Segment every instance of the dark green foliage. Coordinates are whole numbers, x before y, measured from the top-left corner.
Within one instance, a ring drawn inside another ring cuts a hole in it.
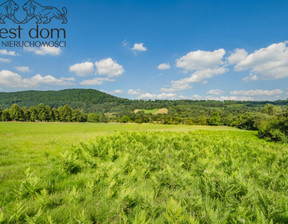
[[[120,122],[122,123],[126,123],[130,121],[130,118],[128,116],[124,115],[125,116],[121,117]]]
[[[30,121],[30,114],[27,108],[27,107],[24,106],[21,108],[22,112],[23,120],[26,121]]]
[[[23,119],[21,108],[16,104],[13,104],[9,112],[10,112],[10,117],[12,121],[22,121]]]
[[[232,123],[232,126],[235,126],[242,129],[251,130],[259,130],[259,126],[264,122],[272,118],[271,117],[271,116],[261,113],[246,113],[244,114],[240,114],[236,117]]]
[[[88,122],[99,122],[99,115],[95,113],[90,113],[88,116]]]
[[[280,115],[282,112],[282,108],[280,106],[276,106],[272,104],[267,104],[261,109],[261,113],[264,113],[270,115]]]
[[[99,122],[104,123],[106,123],[110,120],[105,116],[106,115],[102,113],[102,114],[99,115]]]
[[[37,121],[48,122],[50,121],[55,122],[87,122],[87,115],[83,112],[77,109],[74,110],[67,105],[63,107],[62,106],[57,109],[55,108],[51,109],[49,105],[40,104],[36,107],[33,106],[28,109],[25,106],[21,108],[15,103],[10,109],[6,109],[0,113],[2,121],[29,121],[33,122]],[[107,120],[103,114],[102,116],[103,122]],[[99,119],[96,121],[99,122]]]
[[[260,111],[260,109],[268,103],[283,107],[286,105],[286,101],[265,102],[267,101],[259,102],[227,101],[221,102],[223,101],[203,100],[198,101],[188,100],[154,100],[156,101],[148,100],[133,100],[123,99],[92,89],[66,89],[68,90],[54,91],[27,91],[7,93],[0,92],[0,107],[2,110],[12,106],[15,102],[21,107],[25,106],[27,107],[36,106],[41,103],[48,105],[52,108],[57,108],[66,104],[70,106],[71,108],[80,110],[87,113],[115,113],[119,114],[119,119],[128,112],[128,113],[132,114],[134,110],[140,108],[148,110],[158,108],[168,108],[170,114],[174,117],[179,117],[183,118],[188,117],[197,119],[203,114],[208,118],[216,111],[218,111],[221,117],[226,117],[230,113],[234,116],[240,113]]]
[[[2,121],[10,121],[11,120],[10,115],[9,109],[8,108],[4,110],[2,114]]]
[[[207,125],[207,119],[205,115],[203,114],[202,114],[199,119],[198,124],[203,125]]]
[[[30,120],[31,121],[37,121],[38,119],[38,113],[35,106],[33,106],[29,108]]]
[[[221,125],[221,120],[220,116],[218,112],[214,112],[210,118],[209,121],[209,125],[216,126]]]
[[[5,121],[43,121],[48,122],[52,121],[67,122],[86,122],[118,122],[125,123],[129,122],[142,123],[180,124],[211,125],[215,126],[222,125],[232,126],[249,130],[260,130],[259,136],[267,139],[280,140],[287,138],[285,118],[285,113],[284,109],[285,101],[265,102],[222,101],[203,100],[198,101],[186,100],[157,100],[153,101],[121,99],[99,91],[90,89],[69,89],[71,90],[51,91],[29,91],[10,93],[0,93],[0,109],[5,110],[0,112],[0,120]],[[134,113],[137,108],[149,110],[157,108],[168,108],[169,114],[152,114],[141,111]],[[12,105],[7,114],[6,108],[8,105]],[[31,106],[27,111],[27,106]],[[83,112],[89,112],[90,114],[86,114]]]
[[[260,129],[258,134],[260,138],[263,138],[267,140],[274,141],[278,141],[287,142],[288,140],[288,117],[286,116],[278,116],[267,122],[261,125],[259,129]]]

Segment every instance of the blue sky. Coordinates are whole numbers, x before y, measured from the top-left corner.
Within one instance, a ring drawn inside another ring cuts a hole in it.
[[[64,6],[68,9],[68,24],[61,24],[60,20],[55,19],[48,25],[40,24],[41,28],[61,27],[66,29],[67,35],[67,48],[46,48],[36,49],[10,48],[0,47],[0,91],[39,90],[56,90],[70,88],[90,88],[104,91],[120,97],[135,99],[192,99],[241,100],[274,100],[287,98],[288,78],[288,12],[288,1],[268,1],[264,0],[242,1],[192,0],[188,1],[180,0],[127,0],[123,1],[101,0],[85,0],[81,1],[71,0],[46,1],[38,0],[39,4],[55,6],[60,9]],[[18,26],[6,18],[6,24],[0,25],[0,29]],[[29,29],[36,26],[35,18],[22,27]],[[21,8],[16,14],[17,18],[22,21],[26,16]],[[25,2],[18,0],[14,0],[21,7]]]

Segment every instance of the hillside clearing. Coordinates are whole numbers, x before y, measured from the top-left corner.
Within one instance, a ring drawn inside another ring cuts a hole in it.
[[[154,115],[163,114],[168,114],[168,109],[166,108],[160,108],[162,109],[157,108],[155,109],[148,110],[142,109],[138,109],[134,110],[134,113],[138,113],[138,112],[142,111],[146,114],[149,114],[150,113]]]

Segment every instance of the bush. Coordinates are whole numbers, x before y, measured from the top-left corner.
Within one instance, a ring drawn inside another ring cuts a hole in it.
[[[123,123],[128,123],[130,120],[131,119],[127,116],[125,115],[121,117],[120,122]]]
[[[81,167],[80,165],[76,154],[68,152],[66,152],[62,154],[61,153],[62,167],[65,173],[70,174],[74,174],[78,173],[81,169]]]
[[[275,118],[269,122],[263,123],[260,126],[258,134],[259,137],[271,141],[276,141],[287,142],[288,140],[288,118],[282,117],[278,117],[276,118]]]

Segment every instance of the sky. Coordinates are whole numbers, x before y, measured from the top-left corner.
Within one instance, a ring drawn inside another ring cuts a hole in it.
[[[93,0],[36,0],[43,6],[54,6],[62,12],[62,6],[67,8],[67,24],[62,24],[60,20],[53,18],[51,24],[39,24],[40,29],[62,28],[66,30],[66,38],[67,46],[62,48],[50,47],[34,48],[6,47],[0,46],[0,91],[9,92],[28,90],[55,90],[75,88],[96,89],[123,98],[153,100],[157,99],[228,100],[271,100],[286,99],[288,95],[288,0],[264,0],[200,0]],[[14,0],[20,7],[15,15],[20,22],[26,17],[22,7],[26,1]],[[0,29],[10,29],[19,25],[6,18],[6,24],[0,24]],[[22,26],[25,31],[36,27],[36,17]],[[25,40],[28,38],[24,33],[19,40]],[[1,0],[0,5],[6,1]]]

